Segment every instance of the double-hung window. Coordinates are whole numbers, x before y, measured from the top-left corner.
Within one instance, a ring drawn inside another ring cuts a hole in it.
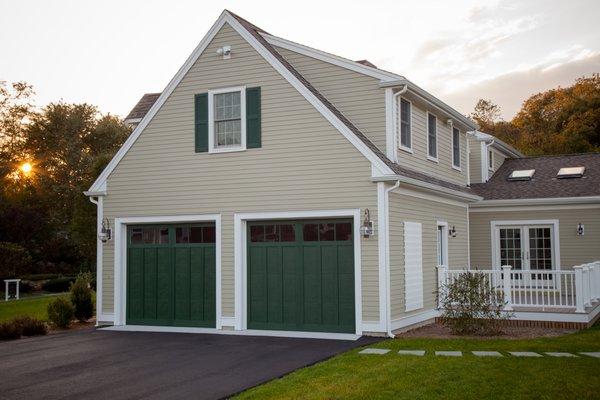
[[[494,167],[494,154],[492,150],[488,150],[488,169],[491,171],[493,171]]]
[[[245,87],[231,88],[209,91],[209,148],[211,152],[234,151],[246,150],[246,126]]]
[[[427,138],[428,138],[427,142],[428,152],[428,159],[432,160],[437,162],[438,155],[437,146],[437,118],[432,114],[428,113],[428,121],[427,126],[428,134]]]
[[[460,133],[459,129],[453,127],[452,132],[452,164],[455,169],[459,169],[460,171],[461,165],[460,142]]]
[[[406,100],[401,98],[400,101],[400,148],[408,151],[412,151],[411,124],[411,103]]]

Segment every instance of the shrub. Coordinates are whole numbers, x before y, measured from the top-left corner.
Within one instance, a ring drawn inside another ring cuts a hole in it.
[[[60,328],[64,328],[68,327],[74,315],[74,307],[68,299],[64,297],[59,297],[54,300],[48,304],[47,310],[48,316],[51,322],[56,326]]]
[[[489,276],[482,273],[469,271],[459,275],[449,283],[443,286],[440,293],[442,314],[441,319],[442,323],[451,329],[454,334],[465,335],[471,334],[480,335],[492,335],[501,333],[502,321],[509,319],[512,315],[502,311],[504,304],[501,292],[490,285]]]
[[[0,340],[10,340],[19,339],[21,336],[21,327],[17,324],[16,324],[14,320],[9,321],[0,322]]]
[[[59,293],[69,291],[71,284],[75,281],[75,277],[62,277],[58,278],[49,280],[42,285],[42,290],[48,292],[55,293]]]
[[[91,318],[94,314],[93,293],[90,284],[92,277],[90,273],[80,273],[75,281],[71,286],[70,291],[70,298],[75,310],[74,315],[79,321],[84,322]]]
[[[0,242],[0,278],[15,278],[27,273],[31,265],[31,258],[27,250],[23,247],[17,244],[6,242]]]
[[[19,326],[21,330],[21,334],[24,336],[29,336],[46,335],[48,331],[47,325],[42,321],[30,316],[21,316],[13,319],[13,322]]]

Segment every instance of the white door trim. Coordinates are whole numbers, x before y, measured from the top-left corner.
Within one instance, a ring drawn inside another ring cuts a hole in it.
[[[114,244],[115,248],[114,263],[114,325],[121,326],[126,325],[126,294],[127,276],[126,271],[127,249],[127,225],[161,223],[169,224],[174,223],[186,223],[210,221],[215,223],[215,253],[216,297],[215,301],[216,307],[216,328],[220,330],[222,325],[221,320],[221,214],[201,214],[199,215],[152,216],[144,217],[118,217],[114,219],[115,233]]]
[[[505,226],[520,226],[520,227],[532,225],[548,225],[552,226],[552,237],[554,264],[554,270],[561,271],[560,252],[560,244],[559,219],[552,219],[550,220],[501,220],[497,221],[493,220],[490,223],[491,233],[492,265],[493,269],[500,269],[499,261],[500,259],[500,253],[498,232],[498,228]]]
[[[444,221],[438,220],[436,226],[436,246],[437,250],[436,254],[436,258],[439,256],[439,244],[437,239],[438,231],[439,227],[443,227],[442,232],[442,236],[443,258],[447,267],[449,267],[448,248],[449,243],[448,236],[448,222]],[[438,263],[439,259],[436,259],[436,265]]]
[[[363,331],[362,322],[361,246],[360,231],[360,209],[341,209],[335,210],[295,211],[239,213],[234,213],[234,257],[235,279],[235,330],[247,330],[247,261],[246,230],[248,221],[324,218],[349,217],[353,218],[354,244],[355,308],[355,333],[361,336]]]

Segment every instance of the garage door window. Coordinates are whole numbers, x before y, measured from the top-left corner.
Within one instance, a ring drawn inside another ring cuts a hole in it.
[[[142,228],[137,228],[131,229],[131,233],[130,240],[131,244],[169,244],[169,235],[168,228],[164,227],[144,227]]]
[[[295,242],[295,230],[293,225],[289,224],[270,224],[268,225],[252,225],[250,228],[250,241],[254,243],[263,242]]]
[[[183,227],[176,227],[176,243],[180,244],[195,243],[215,243],[215,226],[185,226]]]
[[[352,223],[341,222],[339,223],[303,224],[303,239],[305,242],[324,241],[345,241],[352,240]]]

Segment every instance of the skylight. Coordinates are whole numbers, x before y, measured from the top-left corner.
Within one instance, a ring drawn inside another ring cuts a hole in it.
[[[522,181],[531,180],[535,172],[535,169],[529,169],[527,170],[516,170],[512,171],[512,172],[508,178],[508,180],[515,181]]]
[[[566,167],[560,169],[557,175],[558,178],[580,178],[584,175],[585,167]]]

